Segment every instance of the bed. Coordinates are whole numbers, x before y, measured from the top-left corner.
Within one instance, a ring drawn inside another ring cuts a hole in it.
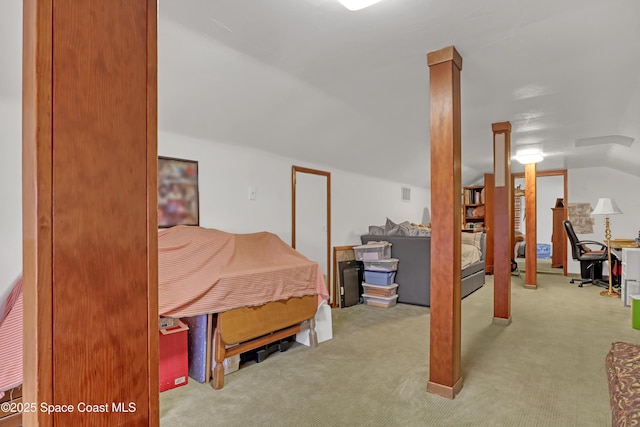
[[[328,299],[328,291],[318,264],[308,259],[293,249],[274,234],[266,232],[246,234],[235,234],[199,227],[177,226],[158,232],[159,278],[159,315],[171,317],[188,317],[207,314],[211,328],[207,340],[208,355],[215,354],[216,367],[213,371],[213,387],[218,390],[224,386],[222,363],[224,359],[240,352],[244,352],[295,334],[300,331],[304,321],[310,324],[310,344],[316,343],[314,317],[321,302]],[[2,353],[0,360],[0,396],[17,391],[22,381],[22,279],[14,285],[8,298],[2,300],[0,330],[0,346]],[[213,336],[220,337],[213,348]],[[232,348],[225,347],[232,344],[241,344]]]
[[[21,390],[23,366],[22,353],[22,345],[23,341],[22,330],[23,299],[22,292],[22,281],[20,277],[14,284],[7,296],[0,299],[0,403],[17,404],[21,402],[22,390]],[[21,413],[0,409],[0,426],[5,427],[21,425]]]
[[[216,363],[212,373],[214,390],[224,386],[223,362],[225,358],[260,347],[298,333],[303,322],[309,321],[310,346],[317,345],[314,317],[321,302],[328,299],[328,292],[319,265],[293,249],[274,234],[266,232],[246,234],[235,234],[199,227],[177,226],[159,232],[159,315],[174,317],[188,317],[208,314],[206,370],[208,381],[212,371],[209,364],[213,353]]]

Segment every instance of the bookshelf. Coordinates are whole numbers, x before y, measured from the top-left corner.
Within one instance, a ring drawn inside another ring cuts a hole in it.
[[[463,188],[463,231],[483,231],[485,226],[485,217],[486,213],[485,208],[485,186],[468,186]]]

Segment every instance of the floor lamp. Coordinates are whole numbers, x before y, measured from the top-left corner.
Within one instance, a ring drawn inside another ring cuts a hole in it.
[[[613,291],[612,280],[611,248],[610,247],[611,234],[609,216],[623,213],[617,205],[614,199],[604,198],[599,198],[596,206],[591,215],[600,215],[605,216],[605,235],[608,255],[609,283],[609,289],[600,293],[601,296],[620,297],[619,293]]]

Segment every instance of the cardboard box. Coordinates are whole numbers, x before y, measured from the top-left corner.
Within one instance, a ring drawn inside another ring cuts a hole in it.
[[[159,328],[160,330],[164,329],[171,328],[178,326],[178,319],[170,317],[159,316]]]
[[[225,376],[231,373],[238,371],[240,366],[241,356],[242,355],[238,354],[224,359],[223,363],[224,371]],[[212,369],[216,367],[217,365],[214,357],[212,355]],[[229,348],[233,346],[226,347]]]
[[[188,337],[188,327],[182,322],[178,320],[178,325],[171,328],[161,329],[159,332],[159,388],[161,392],[188,384],[188,351],[187,347]]]

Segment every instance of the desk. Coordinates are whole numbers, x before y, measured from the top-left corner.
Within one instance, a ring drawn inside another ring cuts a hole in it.
[[[611,240],[610,241],[610,245],[613,250],[617,250],[620,251],[624,248],[638,248],[638,244],[637,244],[635,239],[613,239]]]
[[[625,306],[630,306],[630,296],[636,294],[636,295],[640,293],[640,248],[634,247],[636,248],[622,248],[622,278],[621,283],[622,299]]]

